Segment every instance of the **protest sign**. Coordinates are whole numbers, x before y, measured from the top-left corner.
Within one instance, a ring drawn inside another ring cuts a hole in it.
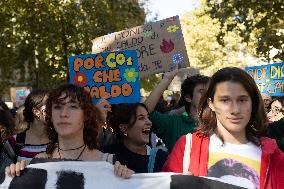
[[[15,107],[19,107],[19,106],[23,105],[26,98],[29,94],[31,90],[31,88],[27,87],[12,87],[10,88],[11,98],[14,103]]]
[[[107,99],[111,104],[126,103],[132,103],[140,101],[140,83],[138,71],[138,65],[136,51],[132,50],[128,50],[126,51],[108,52],[97,54],[92,54],[73,56],[69,57],[70,82],[82,87],[89,92],[92,98],[93,103],[97,103],[97,101],[103,97]]]
[[[32,164],[22,172],[22,176],[14,178],[7,176],[3,179],[0,179],[0,189],[56,189],[60,188],[93,189],[168,189],[184,189],[188,188],[209,189],[241,189],[241,187],[236,186],[222,182],[219,180],[213,180],[214,178],[197,177],[185,175],[174,175],[174,173],[155,173],[135,174],[129,179],[123,179],[114,175],[113,165],[109,163],[101,161],[93,162],[65,161],[63,162],[55,162]]]
[[[173,69],[177,64],[179,68],[180,67],[185,67],[189,66],[189,62],[181,28],[178,15],[170,18],[163,20],[146,24],[142,26],[138,26],[133,28],[109,34],[101,37],[96,38],[93,40],[92,53],[97,53],[109,51],[113,51],[129,49],[137,51],[139,66],[140,77],[146,77],[153,74],[158,73],[169,71]]]
[[[270,95],[271,96],[283,96],[284,94],[284,62],[280,62],[280,63],[269,64],[265,65],[248,67],[245,67],[246,72],[250,74],[254,79],[261,93],[266,93]]]
[[[168,88],[168,90],[170,90],[176,92],[180,92],[181,90],[181,85],[186,78],[189,77],[199,74],[199,69],[193,68],[192,67],[188,68],[180,69],[179,71],[172,81]]]

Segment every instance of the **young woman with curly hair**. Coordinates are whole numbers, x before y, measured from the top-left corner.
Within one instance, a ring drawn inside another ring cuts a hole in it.
[[[67,84],[58,87],[51,92],[47,102],[46,111],[47,132],[50,142],[45,153],[38,154],[36,158],[67,160],[96,161],[105,161],[113,163],[114,159],[112,154],[104,154],[98,150],[97,138],[102,118],[98,110],[92,103],[90,95],[84,89],[72,84]],[[117,160],[114,166],[114,171],[116,175],[125,178],[129,178],[134,172],[126,167],[121,165]],[[6,168],[7,173],[12,176],[20,174],[20,170],[26,165],[22,162]]]

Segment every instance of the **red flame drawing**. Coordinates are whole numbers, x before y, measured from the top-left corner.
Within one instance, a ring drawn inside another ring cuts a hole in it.
[[[164,38],[161,46],[160,44],[160,48],[163,53],[170,53],[174,48],[174,44],[171,40],[167,41],[166,41]]]

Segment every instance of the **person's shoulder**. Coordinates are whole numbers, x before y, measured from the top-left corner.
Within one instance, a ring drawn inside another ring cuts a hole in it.
[[[184,146],[187,141],[187,135],[182,135],[177,141],[175,145],[176,146],[180,146],[180,145]],[[192,136],[190,133],[188,134],[191,136]]]
[[[104,153],[108,153],[115,154],[119,152],[123,149],[122,146],[121,142],[119,141],[117,142],[107,146],[105,146],[99,150]]]
[[[50,156],[45,152],[43,152],[38,154],[34,157],[37,158],[48,158]]]
[[[187,122],[195,122],[193,123],[197,122],[189,115],[187,114],[181,114],[183,115],[178,115],[176,116],[183,120]]]
[[[92,150],[87,150],[87,152],[85,156],[84,161],[105,161],[113,163],[112,162],[113,158],[113,154],[109,153],[104,153],[99,150],[95,149],[90,149]]]

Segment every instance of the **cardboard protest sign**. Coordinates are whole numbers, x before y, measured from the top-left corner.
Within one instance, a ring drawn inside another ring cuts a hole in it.
[[[19,89],[21,90],[16,90],[16,107],[18,107],[24,104],[25,100],[29,94],[30,92],[30,90],[28,89]]]
[[[31,90],[31,88],[23,86],[24,87],[11,87],[10,90],[11,98],[14,103],[15,107],[19,107],[19,106],[23,105],[26,98],[29,94]]]
[[[139,66],[140,77],[146,77],[153,74],[158,73],[164,72],[172,70],[177,64],[180,67],[185,67],[189,66],[189,62],[181,28],[178,15],[167,19],[155,22],[125,30],[113,33],[94,39],[93,42],[92,53],[97,53],[109,51],[113,51],[129,49],[137,51]]]
[[[168,90],[170,90],[176,92],[180,92],[181,90],[181,85],[183,82],[187,77],[191,77],[191,76],[199,74],[199,69],[193,68],[192,67],[188,68],[180,69],[178,73],[172,81],[168,88]]]
[[[282,63],[278,63],[263,65],[259,66],[245,67],[246,72],[250,74],[254,79],[261,93],[266,93],[270,95],[271,96],[283,96],[284,94],[284,62],[280,62]]]
[[[97,101],[103,97],[107,99],[111,104],[124,103],[132,103],[140,101],[140,83],[138,71],[138,67],[137,56],[136,51],[127,50],[127,51],[108,52],[104,53],[96,54],[92,54],[73,56],[69,57],[70,82],[82,87],[89,92],[92,97],[93,103],[97,103]]]
[[[115,176],[113,168],[114,166],[109,163],[101,161],[91,161],[87,162],[77,161],[67,161],[63,162],[55,162],[31,164],[23,171],[21,176],[0,178],[0,189],[60,189],[64,188],[85,189],[160,189],[183,189],[187,188],[210,189],[242,189],[242,187],[237,186],[225,183],[220,179],[214,178],[198,177],[186,175],[175,175],[175,173],[144,173],[132,175],[130,179],[123,179]]]

